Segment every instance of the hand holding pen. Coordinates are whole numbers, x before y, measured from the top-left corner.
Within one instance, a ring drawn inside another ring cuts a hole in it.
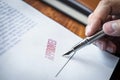
[[[68,55],[73,52],[75,52],[80,49],[87,45],[88,45],[99,39],[105,35],[104,31],[102,30],[97,33],[89,37],[87,37],[81,41],[79,41],[81,42],[76,45],[69,51],[62,56]]]
[[[86,28],[86,36],[90,36],[92,35],[102,27],[104,32],[106,32],[104,33],[108,35],[111,37],[107,37],[106,39],[106,37],[101,39],[94,43],[103,50],[105,50],[112,53],[120,53],[120,49],[119,51],[120,45],[120,10],[119,12],[120,6],[120,0],[101,0],[94,12],[88,17],[88,24]]]

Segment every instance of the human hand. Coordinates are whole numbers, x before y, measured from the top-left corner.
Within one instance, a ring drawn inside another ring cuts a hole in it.
[[[108,36],[107,36],[95,42],[95,46],[96,45],[102,49],[103,50],[105,50],[109,52],[114,53],[117,51],[119,54],[120,52],[118,49],[120,48],[120,0],[101,0],[98,5],[94,12],[88,17],[88,24],[86,28],[86,36],[90,36],[94,34],[94,33],[98,31],[102,28],[103,28],[103,29],[105,33],[105,34],[110,35]],[[112,37],[108,37],[110,36],[114,36]]]

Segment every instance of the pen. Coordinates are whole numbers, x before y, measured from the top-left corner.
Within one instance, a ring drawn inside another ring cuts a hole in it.
[[[92,36],[88,37],[87,37],[81,41],[70,50],[66,53],[64,54],[63,55],[63,56],[68,55],[73,52],[74,52],[70,58],[68,60],[59,71],[55,76],[56,78],[64,68],[72,58],[75,54],[77,50],[81,49],[81,48],[86,46],[87,45],[91,44],[92,43],[98,39],[99,39],[105,35],[104,31],[102,30]]]
[[[71,53],[76,51],[86,46],[87,45],[88,45],[99,39],[105,35],[104,31],[102,30],[97,33],[89,37],[87,37],[80,42],[76,45],[70,50],[66,53],[64,54],[63,55],[63,56],[68,55]]]

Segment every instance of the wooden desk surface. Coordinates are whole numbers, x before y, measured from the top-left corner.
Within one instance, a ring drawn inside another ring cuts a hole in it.
[[[84,35],[85,31],[85,26],[74,20],[68,16],[63,13],[48,5],[44,3],[39,0],[25,0],[26,2],[41,12],[47,16],[51,18],[65,27],[77,35],[83,38],[85,37],[85,33]]]

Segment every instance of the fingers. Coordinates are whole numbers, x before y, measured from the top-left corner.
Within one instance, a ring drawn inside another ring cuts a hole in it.
[[[119,17],[120,13],[120,9],[119,11],[120,7],[120,0],[101,0],[94,12],[88,17],[88,25],[86,26],[86,30],[85,32],[86,36],[90,36],[94,34],[96,32],[101,28],[103,28],[104,32],[107,34],[111,36],[118,36],[120,37],[120,15]],[[98,41],[95,43],[95,44],[103,50],[105,50],[109,52],[114,53],[117,49],[115,48],[117,48],[115,44],[111,41],[109,40],[103,39]]]
[[[110,13],[111,11],[110,3],[109,0],[101,0],[94,12],[88,17],[88,24],[86,28],[86,34],[85,32],[86,36],[91,36],[92,35],[97,31],[98,31],[101,26],[101,24],[105,22],[105,20]]]
[[[115,53],[116,51],[116,45],[112,42],[108,40],[104,39],[103,39],[96,41],[94,44],[102,50],[107,51],[111,53]]]
[[[120,36],[120,20],[116,20],[107,22],[103,25],[103,29],[105,33],[111,36]]]
[[[101,25],[101,21],[94,16],[94,13],[93,13],[89,16],[88,21],[88,25],[86,27],[86,31],[85,32],[86,36],[90,36],[93,35],[97,30],[98,32],[98,28],[99,29]]]

